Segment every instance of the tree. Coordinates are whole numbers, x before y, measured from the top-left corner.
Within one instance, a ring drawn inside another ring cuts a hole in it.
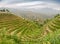
[[[6,9],[7,12],[10,12],[8,11],[10,10]]]
[[[1,10],[4,12],[5,12],[5,9]]]

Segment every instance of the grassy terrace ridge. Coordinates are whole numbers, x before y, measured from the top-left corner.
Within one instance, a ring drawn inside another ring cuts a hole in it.
[[[45,26],[46,26],[44,30],[49,33],[47,33],[48,37],[45,36],[46,38],[51,37],[51,39],[57,39],[57,40],[52,40],[50,41],[50,38],[49,38],[50,44],[60,44],[60,42],[59,43],[60,39],[57,36],[59,36],[60,33],[59,32],[60,31],[60,15],[50,20]],[[53,37],[53,35],[56,37],[52,38]],[[49,36],[49,35],[52,35],[52,36]],[[53,41],[56,43],[53,43]],[[46,28],[46,27],[48,27]],[[56,36],[56,35],[58,35]],[[58,41],[58,42],[57,41]],[[51,43],[52,42],[52,43]]]
[[[60,16],[59,16],[55,18],[49,23],[51,24],[48,24],[48,27],[52,29],[51,30],[55,31],[59,29],[60,29]],[[51,26],[53,27],[50,27]]]
[[[41,25],[39,25],[35,22],[27,19],[27,20],[21,17],[19,17],[15,15],[8,12],[0,12],[0,44],[60,44],[60,37],[59,39],[60,33],[60,15],[57,16],[48,21],[47,23],[43,24],[43,26]]]
[[[43,24],[45,25],[40,28],[42,31],[41,35],[39,39],[39,44],[60,44],[60,36],[59,38],[60,34],[60,15],[58,15],[58,16],[53,18],[50,20],[45,24]]]

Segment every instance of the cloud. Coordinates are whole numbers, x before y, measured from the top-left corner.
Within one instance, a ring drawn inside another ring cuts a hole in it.
[[[1,0],[3,4],[3,2],[5,2],[9,4],[20,3],[29,2],[36,1],[40,1],[51,2],[60,3],[60,0]]]
[[[37,9],[40,8],[38,9],[45,8],[50,8],[58,10],[60,10],[60,4],[56,3],[60,1],[58,0],[2,0],[0,3],[0,7],[4,7],[13,8],[20,8],[24,9],[22,8],[33,9]]]
[[[31,9],[35,9],[40,8],[38,9],[45,8],[50,8],[58,10],[60,10],[60,6],[59,5],[55,3],[51,3],[40,1],[33,1],[35,2],[30,2],[22,3],[10,4],[6,4],[8,5],[4,4],[3,7],[16,8],[23,8],[21,9],[26,8]],[[2,6],[2,5],[1,4],[1,6]]]

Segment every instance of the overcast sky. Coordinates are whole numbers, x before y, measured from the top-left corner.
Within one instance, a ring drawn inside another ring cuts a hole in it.
[[[33,8],[31,9],[43,8],[50,8],[58,10],[60,10],[60,0],[0,0],[0,7],[4,7],[15,8],[26,8],[30,9]]]

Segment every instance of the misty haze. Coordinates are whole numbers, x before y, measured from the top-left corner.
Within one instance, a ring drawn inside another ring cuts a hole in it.
[[[60,0],[0,0],[0,44],[60,44]]]

